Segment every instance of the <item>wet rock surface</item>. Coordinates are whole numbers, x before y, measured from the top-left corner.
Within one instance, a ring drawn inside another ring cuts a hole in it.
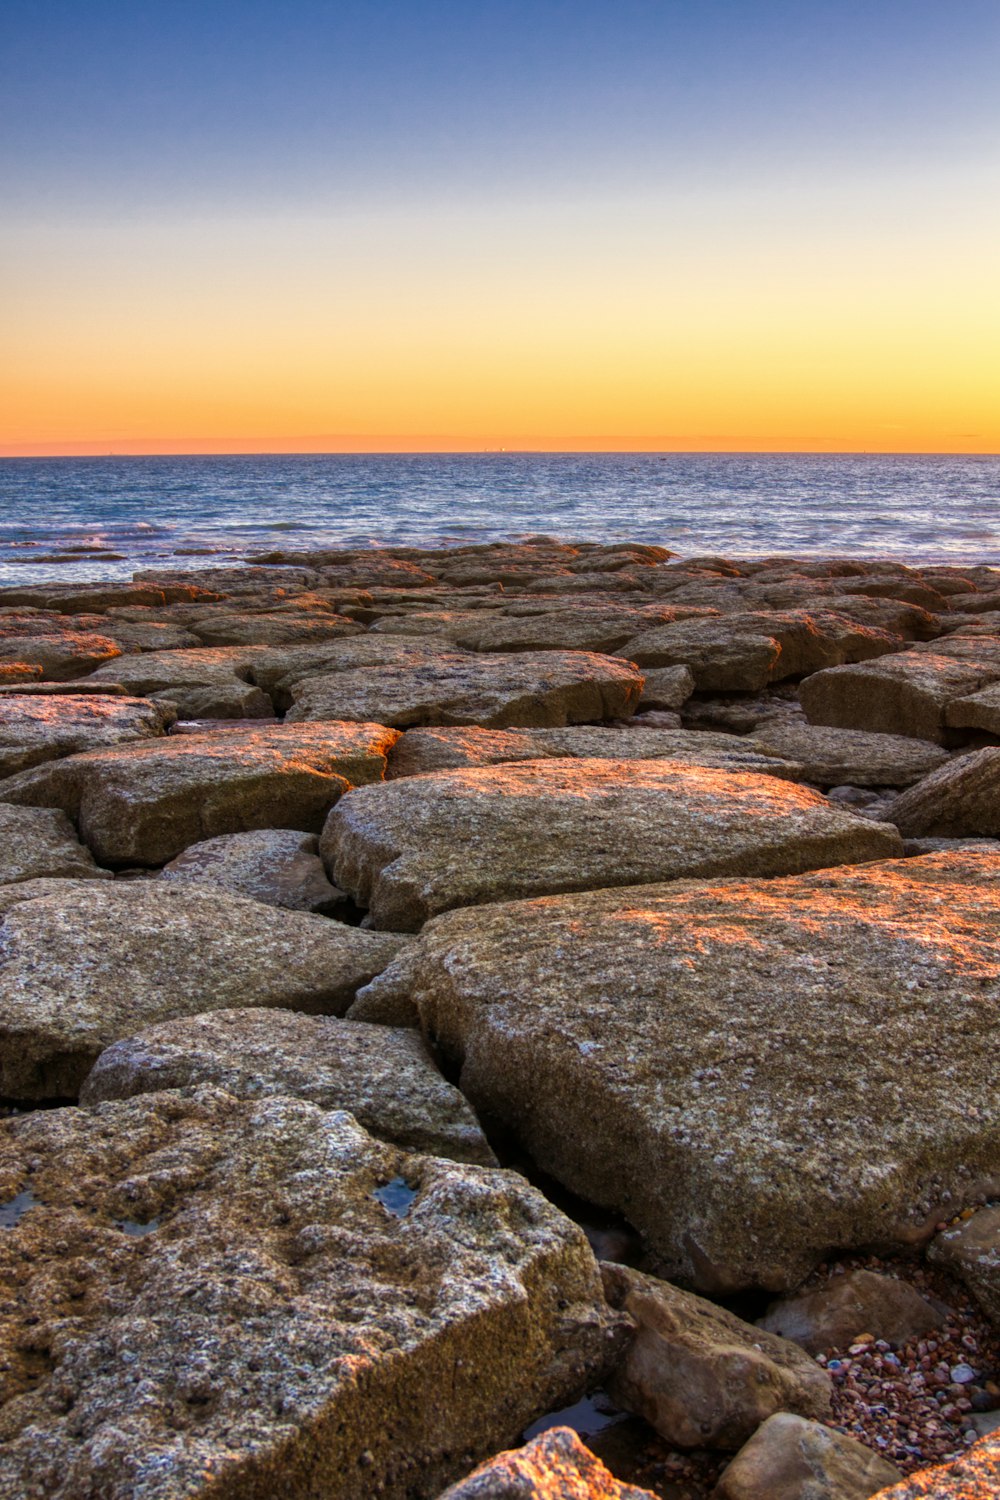
[[[3,923],[0,932],[0,1094],[23,1100],[74,1097],[97,1056],[110,1044],[160,1020],[245,1005],[286,1007],[312,1013],[343,1013],[360,987],[387,964],[403,940],[393,935],[366,932],[326,919],[278,909],[226,893],[165,883],[40,880],[0,888]]]
[[[91,1104],[189,1085],[214,1084],[241,1098],[283,1095],[302,1098],[322,1108],[348,1110],[369,1133],[410,1149],[491,1166],[497,1162],[465,1097],[441,1076],[420,1036],[414,1032],[289,1011],[237,1008],[162,1022],[112,1045],[102,1053],[80,1090],[80,1103]]]
[[[839,812],[817,794],[768,776],[726,773],[673,761],[609,761],[596,759],[535,761],[406,778],[353,792],[328,817],[319,846],[334,881],[368,909],[376,927],[413,931],[430,916],[453,907],[541,894],[719,874],[781,874],[829,864],[874,859],[902,851],[895,830]]]
[[[29,1191],[34,1203],[1,1240],[6,1348],[2,1492],[27,1499],[238,1494],[252,1500],[275,1495],[432,1496],[486,1452],[510,1442],[535,1410],[571,1397],[599,1372],[609,1356],[614,1319],[603,1306],[596,1269],[581,1232],[515,1175],[412,1155],[373,1140],[348,1115],[281,1097],[247,1103],[215,1089],[35,1114],[0,1126],[0,1179],[7,1199]],[[405,1213],[388,1209],[378,1193],[400,1179],[411,1193]]]

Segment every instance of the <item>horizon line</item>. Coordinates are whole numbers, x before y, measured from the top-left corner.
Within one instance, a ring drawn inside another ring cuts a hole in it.
[[[726,457],[754,456],[763,457],[1000,457],[1000,451],[983,449],[789,448],[593,447],[553,447],[549,448],[490,446],[443,447],[439,449],[390,447],[318,449],[283,448],[190,450],[148,449],[104,449],[89,443],[84,451],[9,451],[0,444],[0,461],[159,458],[171,459],[373,457],[427,458],[459,456],[474,457],[521,456]]]

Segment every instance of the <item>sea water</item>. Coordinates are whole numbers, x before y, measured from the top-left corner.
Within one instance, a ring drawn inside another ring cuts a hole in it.
[[[485,453],[446,455],[336,455],[0,459],[0,577],[5,583],[129,577],[135,569],[219,566],[261,551],[399,544],[431,546],[477,542],[537,534],[605,542],[629,539],[661,544],[684,556],[762,557],[777,554],[1000,564],[1000,460],[999,456],[588,454]]]

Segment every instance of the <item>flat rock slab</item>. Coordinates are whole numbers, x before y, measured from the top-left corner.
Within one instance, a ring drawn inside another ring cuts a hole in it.
[[[368,910],[375,927],[414,931],[429,917],[450,908],[513,898],[697,876],[729,874],[774,875],[889,856],[903,852],[896,830],[834,809],[819,794],[768,776],[722,772],[674,761],[572,760],[562,759],[438,773],[354,790],[331,812],[319,847],[335,882]]]
[[[150,881],[114,882],[39,880],[0,888],[0,906],[5,912],[0,937],[0,1095],[23,1100],[73,1097],[100,1053],[113,1042],[160,1021],[238,1006],[284,1007],[314,1013],[343,1013],[359,987],[385,967],[403,940],[392,935],[367,932],[324,918],[289,912],[229,894]]]
[[[300,644],[331,640],[359,634],[363,628],[355,621],[330,613],[282,611],[256,611],[252,612],[226,611],[221,609],[191,622],[189,629],[206,645],[213,646],[265,644],[269,645]]]
[[[566,758],[595,759],[672,759],[728,770],[754,771],[793,780],[805,777],[803,766],[736,735],[632,725],[577,725],[551,729],[416,728],[406,731],[389,753],[387,780],[425,772],[539,759]]]
[[[989,747],[954,759],[902,793],[894,800],[888,815],[907,838],[935,837],[978,838],[1000,836],[1000,747]]]
[[[190,1093],[171,1091],[90,1108],[38,1112],[0,1126],[0,1178],[4,1203],[27,1208],[0,1241],[5,1360],[0,1494],[25,1500],[135,1500],[236,1496],[249,1500],[356,1500],[428,1498],[484,1455],[510,1442],[538,1413],[572,1400],[600,1375],[616,1317],[603,1306],[597,1269],[583,1233],[516,1174],[417,1156],[371,1139],[350,1116],[284,1097],[245,1102],[213,1088]]]
[[[983,660],[969,660],[912,648],[899,654],[856,664],[835,666],[808,677],[799,686],[800,701],[808,719],[815,724],[894,734],[942,744],[946,737],[949,705],[1000,679],[1000,663]]]
[[[324,1109],[347,1109],[370,1134],[416,1151],[494,1166],[496,1160],[465,1097],[442,1077],[418,1032],[272,1009],[236,1008],[162,1022],[114,1044],[102,1053],[80,1090],[81,1105],[126,1098],[140,1094],[209,1083],[243,1099],[279,1095],[302,1098]]]
[[[177,736],[73,756],[33,768],[0,782],[0,802],[61,807],[77,821],[81,835],[100,861],[159,865],[207,837],[259,828],[289,828],[318,833],[331,806],[352,784],[382,779],[386,755],[398,734],[378,724],[326,723],[322,725],[280,725]]]
[[[983,731],[1000,737],[1000,682],[994,684],[968,696],[955,699],[948,704],[945,713],[945,720],[948,727]]]
[[[81,677],[120,656],[122,650],[115,641],[102,634],[88,633],[48,626],[46,631],[27,636],[0,635],[0,664],[17,664],[29,668],[39,668],[43,677],[55,681],[68,681]]]
[[[723,1472],[711,1500],[866,1500],[901,1477],[898,1470],[868,1447],[850,1436],[818,1423],[786,1412],[772,1415],[749,1440]]]
[[[601,891],[459,911],[438,917],[381,977],[361,993],[355,1012],[373,1020],[406,1002],[461,1072],[458,1083],[480,1116],[501,1122],[547,1172],[590,1201],[617,1209],[649,1240],[663,1275],[716,1295],[752,1285],[778,1291],[794,1288],[832,1248],[911,1244],[929,1238],[936,1220],[998,1185],[1000,1060],[996,1048],[1000,987],[1000,861],[967,851],[769,880],[730,880]]]
[[[330,883],[318,851],[318,837],[289,829],[264,829],[215,837],[192,845],[163,868],[160,878],[176,883],[208,885],[286,909],[333,915],[346,905],[346,895]]]
[[[123,686],[129,693],[173,703],[181,717],[259,718],[270,716],[274,710],[270,697],[253,681],[251,668],[256,654],[267,648],[260,646],[227,646],[150,652],[122,657],[92,673],[87,682]]]
[[[1000,1491],[1000,1435],[990,1435],[975,1443],[968,1453],[947,1464],[920,1470],[894,1486],[877,1491],[876,1500],[989,1500]]]
[[[422,724],[478,724],[486,727],[545,726],[627,717],[638,705],[643,679],[636,666],[594,653],[556,650],[479,656],[437,650],[386,663],[375,670],[359,666],[302,679],[292,689],[293,702],[288,721],[343,719],[371,720],[401,728]]]
[[[811,724],[790,718],[785,720],[777,719],[753,731],[749,739],[763,750],[801,764],[805,778],[822,786],[849,784],[856,786],[908,786],[948,762],[948,753],[935,744],[897,735],[888,735]]]
[[[75,695],[57,694],[0,694],[0,775],[5,777],[44,761],[119,743],[162,736],[176,716],[163,705],[136,698],[89,693]]]
[[[0,885],[45,878],[111,879],[111,872],[97,867],[89,851],[80,844],[69,818],[60,808],[20,807],[0,804]]]
[[[444,1491],[438,1500],[621,1500],[657,1500],[653,1492],[618,1481],[569,1427],[549,1428],[523,1447],[499,1454],[482,1465],[473,1474]]]

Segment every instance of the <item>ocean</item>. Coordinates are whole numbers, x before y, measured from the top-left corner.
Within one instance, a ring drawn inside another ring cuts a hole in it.
[[[483,453],[432,455],[334,455],[0,459],[0,577],[5,583],[130,577],[136,569],[220,566],[259,551],[339,546],[460,544],[537,534],[601,541],[629,539],[661,544],[686,557],[710,554],[749,558],[780,554],[1000,564],[1000,456]]]

